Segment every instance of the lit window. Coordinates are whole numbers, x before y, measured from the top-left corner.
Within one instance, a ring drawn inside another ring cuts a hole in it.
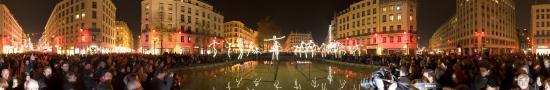
[[[385,6],[383,9],[384,13],[386,10]]]
[[[394,16],[392,15],[390,15],[390,21],[393,21],[394,20]]]
[[[80,18],[80,15],[75,15],[75,18],[78,19]]]
[[[409,16],[409,20],[412,21],[413,19],[413,17],[411,16]]]
[[[398,15],[397,18],[399,22],[401,19],[401,15]]]
[[[85,17],[85,13],[82,13],[81,16],[83,19]]]

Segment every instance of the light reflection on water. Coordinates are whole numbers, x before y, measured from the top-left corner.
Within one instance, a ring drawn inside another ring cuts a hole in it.
[[[276,82],[279,82],[278,87],[282,87],[278,90],[297,90],[298,84],[302,90],[320,90],[323,88],[330,90],[354,90],[359,88],[359,81],[364,78],[368,78],[374,69],[372,69],[344,66],[334,65],[316,61],[305,61],[283,60],[279,61],[263,60],[252,60],[239,63],[215,68],[191,70],[179,71],[175,77],[179,79],[179,83],[183,89],[194,90],[228,90],[228,83],[231,89],[236,90],[245,90],[249,89],[260,90],[276,90],[275,86]],[[254,80],[260,81],[259,85],[255,86]],[[320,86],[314,87],[314,82]]]

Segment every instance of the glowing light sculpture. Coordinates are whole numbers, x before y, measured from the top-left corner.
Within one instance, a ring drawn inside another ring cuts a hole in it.
[[[285,36],[284,36],[277,38],[277,36],[273,36],[273,38],[269,39],[264,39],[264,41],[273,41],[273,46],[271,48],[272,56],[272,60],[278,60],[279,52],[279,48],[281,48],[280,44],[277,40],[285,38]]]
[[[237,46],[239,51],[239,54],[237,59],[242,59],[243,58],[244,48],[243,50],[244,42],[242,38],[238,38],[238,42]]]
[[[302,41],[301,42],[298,48],[299,56],[299,57],[303,57],[302,56],[303,53],[306,59],[307,57],[307,53],[305,53],[306,47],[306,43]]]
[[[315,50],[316,52],[315,48],[318,46],[311,40],[310,39],[309,43],[305,44],[307,45],[307,51],[305,52],[309,52],[312,58],[315,56]],[[307,59],[307,56],[306,57]]]
[[[228,58],[231,58],[231,46],[232,44],[231,43],[227,43],[227,48],[226,46],[227,50],[227,54]]]
[[[208,45],[208,46],[212,51],[214,59],[215,58],[217,54],[217,52],[216,45],[221,43],[218,43],[214,38],[213,42]]]
[[[325,58],[327,54],[328,49],[327,51],[327,45],[324,43],[322,43],[320,47],[319,47],[321,51],[321,57]]]

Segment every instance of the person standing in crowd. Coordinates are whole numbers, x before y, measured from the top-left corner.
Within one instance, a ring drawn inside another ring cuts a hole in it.
[[[173,76],[174,74],[172,73],[168,74],[163,71],[159,71],[156,75],[157,76],[153,78],[151,82],[152,88],[156,90],[170,90],[173,80]]]

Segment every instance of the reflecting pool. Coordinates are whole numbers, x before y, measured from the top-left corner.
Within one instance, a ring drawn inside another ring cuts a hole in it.
[[[374,68],[350,67],[350,66],[337,65],[321,61],[311,60],[290,60],[285,60],[274,61],[270,60],[250,60],[239,63],[215,68],[201,69],[177,71],[176,79],[177,78],[181,79],[177,82],[186,90],[231,90],[229,89],[238,90],[341,90],[359,90],[359,83],[361,79],[370,77],[370,74],[376,69]]]

